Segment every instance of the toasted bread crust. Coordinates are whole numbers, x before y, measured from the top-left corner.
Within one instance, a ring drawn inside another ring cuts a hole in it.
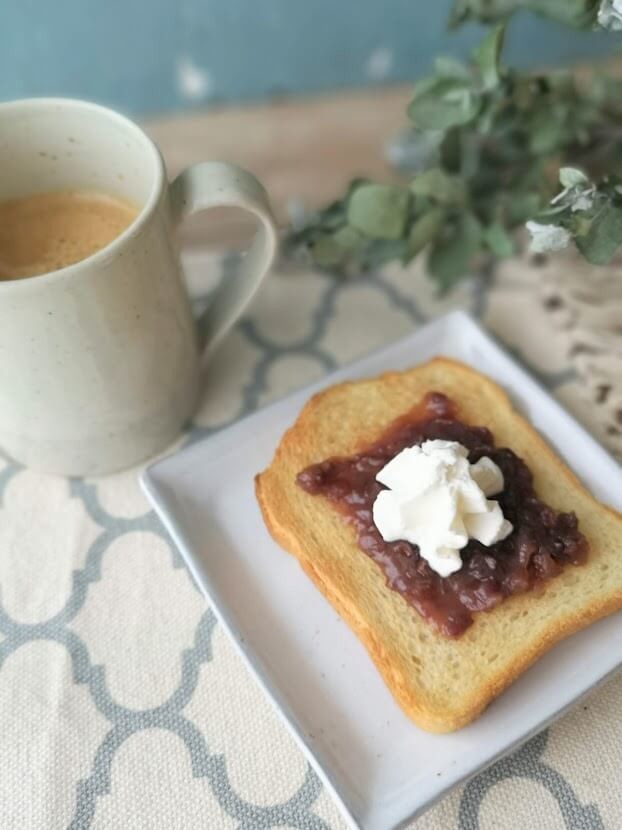
[[[317,394],[307,403],[293,426],[285,433],[267,470],[256,477],[256,494],[269,532],[281,546],[295,556],[309,577],[361,640],[388,687],[406,714],[424,729],[435,732],[454,731],[470,722],[532,663],[558,641],[598,619],[622,607],[622,515],[595,500],[528,422],[514,411],[506,394],[492,381],[459,362],[441,357],[406,372],[388,372],[372,380],[341,383]],[[478,614],[472,627],[455,641],[441,636],[395,592],[386,587],[381,570],[359,549],[354,533],[325,499],[307,494],[295,484],[295,475],[307,465],[334,455],[348,455],[371,443],[387,426],[431,390],[444,392],[456,402],[465,421],[490,427],[498,445],[512,447],[531,467],[539,497],[557,509],[574,510],[591,547],[587,565],[568,569],[540,589],[509,598],[492,611]]]

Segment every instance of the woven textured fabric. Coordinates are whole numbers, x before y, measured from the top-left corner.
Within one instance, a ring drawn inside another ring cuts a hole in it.
[[[41,475],[0,460],[0,828],[28,830],[55,828],[198,830],[281,828],[336,830],[345,826],[330,798],[237,657],[138,488],[136,470],[99,480],[71,480]],[[411,331],[445,310],[461,306],[481,320],[580,420],[606,440],[597,408],[590,405],[564,342],[551,323],[550,311],[525,269],[503,269],[492,283],[474,278],[440,300],[417,264],[405,272],[398,268],[344,283],[314,273],[274,273],[252,308],[215,355],[206,382],[204,399],[191,431],[178,444],[208,436],[256,408],[322,376],[327,371]],[[622,745],[622,677],[616,677],[539,736],[443,800],[412,825],[418,830],[491,830],[495,828],[575,828],[622,828],[622,796],[618,787]],[[210,273],[232,267],[230,258],[208,267],[195,261],[189,273],[199,309]]]

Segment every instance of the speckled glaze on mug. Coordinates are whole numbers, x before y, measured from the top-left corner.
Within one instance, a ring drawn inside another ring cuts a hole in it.
[[[0,451],[14,460],[43,471],[76,476],[105,474],[130,466],[163,450],[178,434],[195,409],[201,365],[251,299],[269,269],[277,248],[277,235],[266,192],[252,175],[227,163],[205,162],[185,170],[169,185],[160,151],[138,126],[121,115],[92,103],[60,99],[34,99],[0,104],[0,201],[37,192],[70,189],[100,190],[129,200],[142,208],[136,220],[108,246],[74,265],[40,276],[0,282]],[[239,272],[222,283],[199,328],[205,334],[199,338],[183,280],[175,237],[176,226],[190,213],[221,205],[236,206],[253,213],[260,227]]]

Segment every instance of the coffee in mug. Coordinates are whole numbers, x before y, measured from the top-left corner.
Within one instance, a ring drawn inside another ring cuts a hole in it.
[[[11,280],[45,274],[80,262],[105,247],[130,226],[139,213],[138,207],[127,200],[97,191],[63,190],[33,194],[0,202],[0,280]]]

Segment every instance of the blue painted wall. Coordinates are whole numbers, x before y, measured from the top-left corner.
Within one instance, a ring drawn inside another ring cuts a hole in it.
[[[55,94],[92,98],[135,113],[175,110],[220,101],[255,99],[285,92],[314,91],[416,78],[427,71],[436,53],[464,54],[480,35],[474,26],[452,35],[444,30],[450,0],[401,0],[0,0],[0,99]],[[602,35],[574,33],[524,14],[512,22],[508,58],[523,65],[566,63],[578,58],[602,57],[615,41]]]

